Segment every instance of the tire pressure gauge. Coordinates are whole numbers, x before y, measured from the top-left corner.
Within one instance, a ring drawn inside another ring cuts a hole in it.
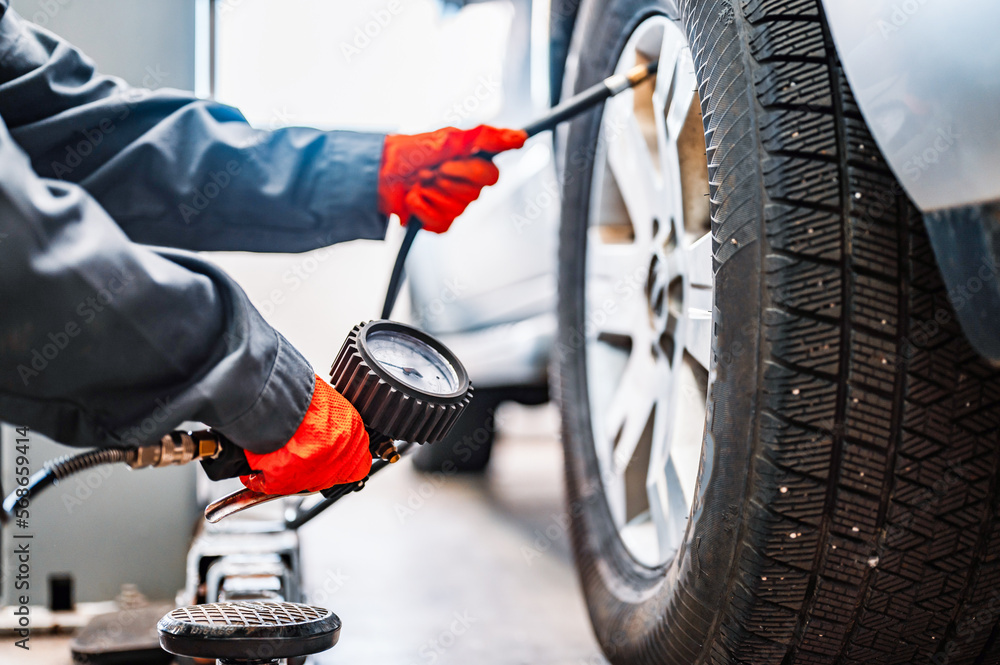
[[[433,443],[444,438],[472,398],[472,389],[466,372],[457,357],[436,339],[412,327],[392,321],[378,320],[357,325],[347,337],[331,369],[331,383],[359,412],[367,428],[390,439],[419,443]]]
[[[456,356],[435,338],[411,326],[387,320],[375,320],[355,326],[345,341],[331,369],[331,383],[358,411],[369,433],[370,447],[373,456],[382,458],[372,466],[372,474],[384,465],[398,460],[402,451],[395,448],[394,441],[422,444],[436,443],[446,436],[471,400],[473,391],[466,371]],[[279,497],[244,489],[211,503],[205,513],[207,521],[214,522],[250,507]],[[324,489],[323,495],[330,501],[365,485],[361,482]]]

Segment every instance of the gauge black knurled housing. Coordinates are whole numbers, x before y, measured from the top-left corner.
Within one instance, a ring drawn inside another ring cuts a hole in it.
[[[407,325],[385,320],[375,320],[355,326],[345,341],[331,369],[331,383],[358,411],[367,427],[393,439],[418,443],[434,443],[445,437],[471,400],[473,391],[466,371],[457,358],[442,344],[429,335]],[[457,375],[459,390],[443,395],[430,394],[402,383],[378,365],[366,349],[366,334],[377,330],[386,330],[413,337],[438,352],[454,369]]]

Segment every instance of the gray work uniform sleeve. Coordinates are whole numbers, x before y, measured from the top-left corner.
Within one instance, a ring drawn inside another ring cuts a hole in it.
[[[204,421],[255,453],[276,450],[292,436],[312,396],[313,371],[303,357],[260,317],[238,285],[215,266],[189,253],[145,248],[134,241],[194,249],[300,251],[351,238],[382,236],[386,220],[374,211],[382,136],[305,130],[254,132],[234,110],[173,91],[132,91],[118,80],[95,75],[89,61],[63,42],[21,20],[0,4],[0,420],[28,425],[67,445],[146,444],[185,420]]]
[[[236,109],[171,89],[149,90],[131,88],[118,78],[96,75],[92,61],[60,39],[9,11],[0,18],[0,115],[40,176],[80,184],[97,200],[133,241],[194,250],[230,250],[300,252],[355,238],[381,239],[385,235],[386,217],[377,212],[377,177],[384,135],[296,128],[266,131],[252,129]]]

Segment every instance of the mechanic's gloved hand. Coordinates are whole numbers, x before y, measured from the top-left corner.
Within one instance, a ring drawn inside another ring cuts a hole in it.
[[[243,451],[254,474],[239,476],[244,485],[251,490],[268,494],[292,494],[304,491],[318,491],[339,484],[362,480],[368,473],[372,463],[368,437],[360,416],[353,406],[322,378],[316,376],[313,396],[303,420],[289,442],[278,450],[265,454]]]
[[[522,147],[527,137],[525,131],[504,129],[481,125],[471,130],[461,130],[451,127],[417,135],[390,135],[386,137],[379,175],[378,198],[379,211],[385,214],[397,214],[404,226],[411,215],[423,221],[425,229],[438,233],[446,232],[451,224],[479,194],[482,188],[497,183],[499,171],[491,160],[493,154]]]

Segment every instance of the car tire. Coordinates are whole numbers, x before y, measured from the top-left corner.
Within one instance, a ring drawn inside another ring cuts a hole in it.
[[[664,15],[685,35],[693,61],[704,131],[714,284],[704,433],[679,543],[666,560],[649,565],[627,545],[608,489],[631,468],[632,459],[601,458],[605,437],[593,395],[629,375],[600,377],[588,260],[596,216],[594,179],[609,141],[603,112],[595,111],[573,121],[563,151],[563,201],[559,255],[559,318],[554,385],[562,416],[571,535],[575,558],[595,635],[613,663],[936,663],[1000,663],[1000,376],[973,352],[962,336],[935,264],[921,216],[905,196],[870,136],[838,62],[820,0],[706,0],[670,2],[651,0],[585,0],[575,26],[565,91],[578,92],[616,71],[634,32]],[[647,285],[638,285],[651,313],[658,308]],[[635,297],[634,288],[611,289],[612,296]],[[625,353],[663,353],[624,344]]]

